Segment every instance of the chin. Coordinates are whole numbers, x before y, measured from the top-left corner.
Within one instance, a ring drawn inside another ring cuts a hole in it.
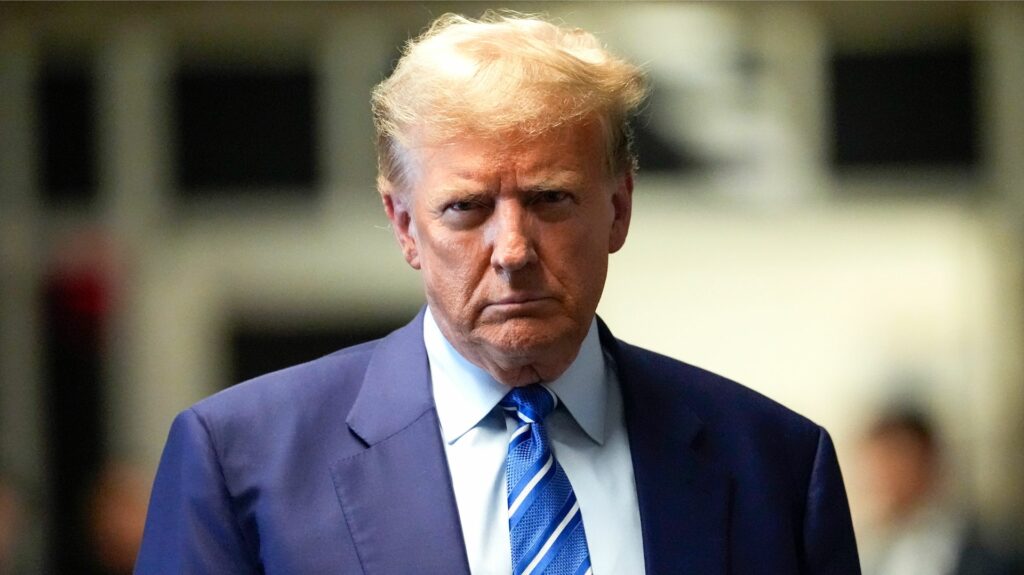
[[[547,355],[560,353],[568,347],[575,351],[585,333],[580,334],[578,326],[567,318],[552,319],[548,318],[513,318],[498,324],[485,325],[478,329],[475,339],[507,356],[532,361]]]

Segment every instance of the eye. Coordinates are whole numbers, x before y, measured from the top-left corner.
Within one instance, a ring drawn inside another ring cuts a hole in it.
[[[442,204],[441,213],[462,213],[478,211],[488,207],[492,201],[486,195],[475,194],[463,194],[450,197],[447,202]]]
[[[489,211],[493,204],[491,200],[485,196],[466,196],[459,198],[454,198],[443,206],[438,215],[441,221],[451,229],[468,229],[480,224],[487,219]]]
[[[458,212],[467,212],[482,207],[480,202],[472,200],[463,200],[454,202],[446,206],[446,210]]]
[[[531,203],[540,204],[557,204],[570,199],[570,195],[566,192],[561,190],[545,190],[537,193],[533,196]]]

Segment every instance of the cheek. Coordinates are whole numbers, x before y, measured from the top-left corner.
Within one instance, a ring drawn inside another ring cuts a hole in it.
[[[573,232],[565,236],[571,239],[564,248],[573,254],[574,258],[589,267],[606,262],[609,254],[608,243],[610,224],[602,219],[595,217],[590,217],[574,226]]]
[[[489,259],[477,240],[450,234],[443,237],[429,234],[421,244],[421,259],[423,263],[423,274],[428,287],[437,299],[441,299],[453,314],[460,314],[468,311],[466,304],[477,290],[489,266]]]
[[[470,239],[459,234],[449,233],[432,233],[424,235],[424,241],[422,245],[430,262],[434,274],[451,277],[453,281],[467,273],[473,266],[475,252],[479,250]]]
[[[589,300],[600,295],[606,273],[608,256],[606,239],[602,238],[591,229],[585,229],[581,226],[567,233],[551,236],[557,239],[549,244],[549,256],[548,261],[552,271],[574,299]]]

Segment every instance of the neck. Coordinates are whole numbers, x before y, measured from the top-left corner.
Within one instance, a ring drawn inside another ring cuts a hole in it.
[[[498,382],[509,387],[519,387],[541,382],[550,382],[559,378],[574,363],[591,325],[582,326],[568,337],[563,337],[553,342],[546,342],[542,345],[532,345],[528,342],[504,342],[500,345],[483,338],[474,338],[450,329],[442,319],[432,314],[435,323],[446,340],[464,359],[485,371]]]
[[[535,383],[554,381],[569,368],[579,351],[582,341],[572,344],[553,346],[566,349],[546,350],[550,353],[540,354],[510,355],[484,346],[465,345],[466,342],[458,342],[445,334],[456,350],[469,361],[486,371],[497,381],[510,387],[519,387]]]

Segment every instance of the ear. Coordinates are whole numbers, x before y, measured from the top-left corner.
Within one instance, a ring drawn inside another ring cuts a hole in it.
[[[419,270],[420,264],[415,233],[415,228],[412,222],[411,213],[412,208],[410,199],[405,195],[392,192],[382,194],[382,199],[385,211],[403,253],[404,258],[412,268]]]
[[[625,242],[627,236],[630,223],[632,208],[633,176],[632,171],[628,171],[617,178],[616,187],[612,195],[613,218],[610,232],[609,245],[609,253],[614,253],[621,249]]]

